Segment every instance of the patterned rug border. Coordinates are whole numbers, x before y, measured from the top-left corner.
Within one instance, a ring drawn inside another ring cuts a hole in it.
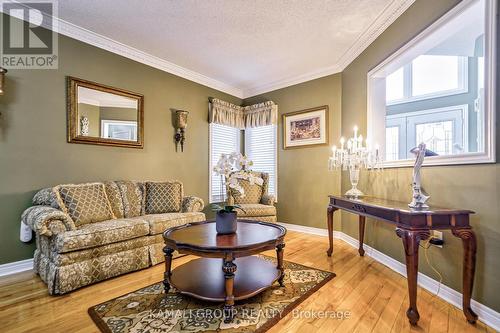
[[[298,299],[288,305],[283,311],[280,315],[276,316],[269,320],[257,330],[253,333],[264,333],[276,324],[287,315],[294,309],[313,294],[320,289],[327,283],[337,276],[334,272],[333,272],[315,268],[291,261],[287,260],[283,261],[303,266],[312,269],[324,272],[330,273],[330,275],[308,291]],[[146,288],[154,285],[163,281],[163,280],[158,281],[149,285],[132,291],[95,305],[90,307],[87,312],[95,324],[100,329],[102,333],[113,333],[102,319],[97,313],[94,308],[100,305],[115,299],[122,297],[138,290]],[[260,256],[265,257],[274,258],[269,256],[265,255]]]

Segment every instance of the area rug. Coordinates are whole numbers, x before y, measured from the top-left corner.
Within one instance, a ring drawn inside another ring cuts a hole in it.
[[[264,332],[271,327],[303,301],[329,281],[335,277],[334,273],[316,269],[284,260],[285,275],[283,288],[277,283],[265,291],[251,298],[236,302],[235,306],[236,314],[232,322],[228,324],[224,323],[222,311],[222,304],[202,301],[176,293],[172,287],[169,293],[165,295],[162,282],[157,283],[92,307],[88,311],[91,317],[102,332],[111,333],[150,333],[177,332],[181,333],[190,332]],[[263,259],[275,262],[275,258],[261,255]]]

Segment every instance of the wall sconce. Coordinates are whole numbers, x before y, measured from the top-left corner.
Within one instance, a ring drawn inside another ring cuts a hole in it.
[[[4,94],[5,84],[5,75],[8,71],[5,69],[1,67],[0,68],[0,95],[2,95]]]
[[[189,112],[187,111],[181,110],[177,110],[175,111],[176,131],[175,137],[176,145],[176,152],[178,149],[179,142],[181,147],[181,152],[183,152],[184,145],[185,139],[185,129],[187,126],[187,117]]]

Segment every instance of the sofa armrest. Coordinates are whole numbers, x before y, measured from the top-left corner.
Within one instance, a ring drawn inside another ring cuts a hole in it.
[[[275,202],[275,198],[274,195],[268,194],[264,194],[261,199],[261,204],[273,206]]]
[[[194,196],[187,196],[183,198],[182,207],[182,212],[199,212],[203,210],[204,206],[204,202],[201,198]]]
[[[49,237],[63,231],[76,230],[76,226],[70,216],[62,211],[49,206],[32,206],[24,211],[21,218],[22,222],[28,226],[39,235],[44,235]],[[64,230],[60,229],[64,228]]]

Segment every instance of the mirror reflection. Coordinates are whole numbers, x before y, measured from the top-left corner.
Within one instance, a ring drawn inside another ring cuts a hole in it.
[[[389,161],[404,160],[412,157],[410,150],[423,142],[434,155],[460,155],[484,151],[485,135],[485,9],[484,0],[479,0],[435,31],[407,54],[409,58],[403,63],[396,63],[386,77],[386,105],[385,159]]]
[[[90,144],[139,148],[143,148],[143,114],[144,96],[136,93],[72,77],[68,77],[68,142]]]
[[[78,134],[81,136],[87,136],[121,140],[137,141],[138,109],[138,100],[114,94],[79,86],[78,89],[78,117],[80,124]]]

